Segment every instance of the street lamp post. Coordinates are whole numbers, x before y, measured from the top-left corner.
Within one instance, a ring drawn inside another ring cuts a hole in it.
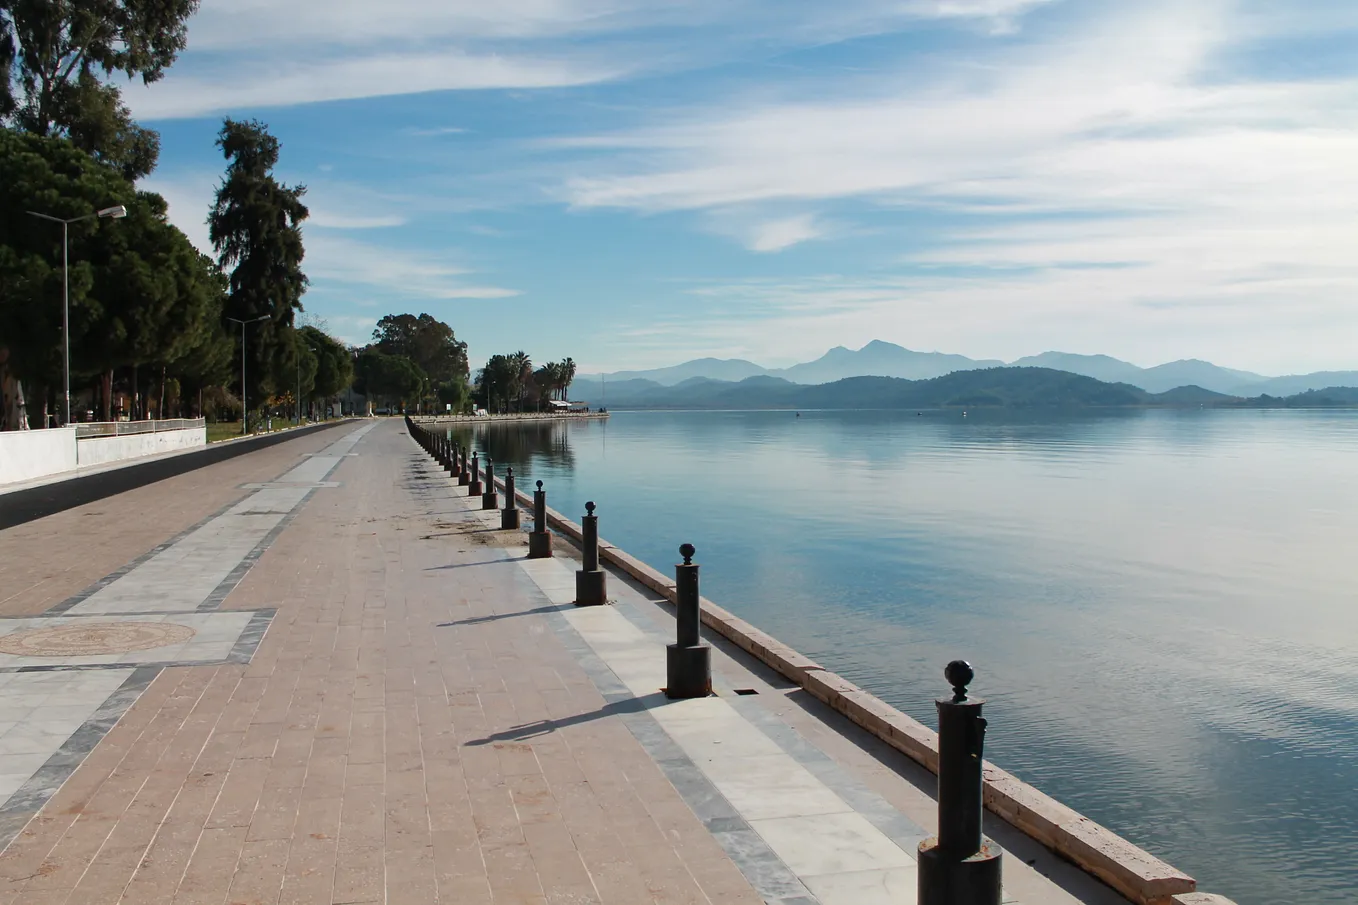
[[[63,228],[63,331],[64,353],[64,424],[71,424],[70,385],[69,293],[68,240],[68,228],[70,224],[92,218],[122,219],[128,215],[124,205],[118,205],[74,218],[64,219],[33,211],[26,212],[38,218],[62,224]]]
[[[269,315],[262,315],[255,318],[243,320],[227,316],[226,319],[241,325],[242,337],[242,435],[248,434],[248,412],[246,374],[246,340],[245,325],[269,319]]]

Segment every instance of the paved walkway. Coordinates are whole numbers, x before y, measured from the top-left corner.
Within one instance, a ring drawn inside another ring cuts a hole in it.
[[[522,534],[501,532],[415,446],[399,423],[386,421],[325,432],[0,532],[0,840],[0,905],[8,903],[543,903],[783,903],[787,905],[899,905],[914,902],[914,849],[932,822],[931,779],[760,668],[718,650],[715,698],[672,703],[659,694],[672,619],[664,608],[614,575],[609,608],[573,608],[573,561],[525,561]],[[1106,890],[999,826],[993,832],[1007,846],[1006,891],[1010,901],[1028,903],[1119,902]]]

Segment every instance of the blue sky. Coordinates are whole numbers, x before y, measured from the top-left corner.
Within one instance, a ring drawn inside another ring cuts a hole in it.
[[[172,219],[206,250],[205,213],[224,163],[212,143],[223,116],[262,118],[283,143],[282,179],[308,185],[306,313],[349,342],[364,342],[383,313],[426,311],[452,324],[477,364],[490,354],[525,349],[538,361],[573,355],[583,372],[668,365],[696,356],[741,357],[777,367],[881,338],[913,348],[1008,360],[1050,349],[1115,355],[1145,366],[1191,356],[1270,374],[1358,367],[1358,3],[1344,2],[1078,2],[1070,0],[638,0],[207,0],[189,26],[189,48],[161,83],[124,89],[136,116],[163,133],[161,166],[144,184],[168,197]]]

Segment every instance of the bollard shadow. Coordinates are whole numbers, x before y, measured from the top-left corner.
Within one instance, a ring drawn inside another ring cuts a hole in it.
[[[492,560],[450,564],[434,567],[425,568],[423,571],[439,571],[503,563],[510,563],[518,561],[514,559],[499,559]]]
[[[644,712],[659,699],[665,699],[661,691],[638,698],[631,698],[606,704],[597,710],[559,719],[538,720],[516,726],[466,743],[466,747],[475,747],[504,742],[525,741],[548,734],[569,726],[577,725],[612,716]]]
[[[452,627],[488,623],[521,616],[545,614],[561,611],[564,607],[557,605],[549,605],[511,613],[500,613],[437,624],[437,627]]]

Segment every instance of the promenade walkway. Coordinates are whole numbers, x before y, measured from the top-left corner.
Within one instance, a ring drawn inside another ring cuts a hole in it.
[[[931,777],[766,671],[717,645],[714,698],[672,703],[659,694],[673,619],[653,598],[614,576],[609,607],[573,608],[573,561],[525,561],[521,533],[499,531],[391,420],[326,430],[0,532],[0,846],[0,904],[340,903],[652,903],[900,905],[914,901],[914,847],[932,828]],[[1006,899],[1031,905],[1122,902],[1121,898],[1001,825],[990,830],[1006,849]]]

